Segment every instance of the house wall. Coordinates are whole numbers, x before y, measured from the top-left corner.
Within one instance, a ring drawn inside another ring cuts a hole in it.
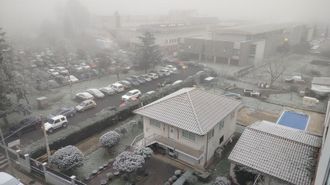
[[[219,129],[219,123],[213,128],[214,130],[214,136],[208,140],[207,140],[207,135],[204,136],[205,143],[208,141],[207,146],[207,151],[205,146],[205,153],[207,152],[207,156],[205,156],[205,158],[207,161],[208,162],[212,159],[217,148],[223,146],[227,141],[233,134],[235,132],[236,124],[237,110],[236,110],[234,111],[226,117],[224,119],[224,125],[222,129]],[[220,139],[223,135],[224,137],[223,142],[219,143]]]
[[[192,141],[183,137],[182,136],[182,129],[175,127],[173,127],[164,123],[161,123],[161,127],[159,128],[152,125],[150,125],[150,119],[146,117],[143,118],[144,122],[144,136],[145,138],[149,138],[153,136],[154,135],[159,135],[173,140],[181,144],[187,145],[188,146],[197,150],[200,150],[204,145],[204,143],[203,136],[196,135],[195,137],[195,141]],[[172,129],[172,133],[171,131]]]

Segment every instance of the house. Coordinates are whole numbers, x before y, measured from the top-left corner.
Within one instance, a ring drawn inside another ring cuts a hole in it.
[[[330,77],[314,77],[312,81],[311,90],[315,93],[321,96],[327,95],[330,94]]]
[[[321,146],[321,138],[317,136],[311,135],[306,132],[305,131],[266,121],[259,121],[245,128],[245,129],[228,158],[232,163],[234,165],[244,166],[244,168],[254,172],[258,175],[260,181],[253,184],[265,184],[266,185],[277,184],[282,185],[286,184],[305,185],[312,185],[314,178],[315,166],[316,166],[319,149]]]
[[[329,132],[330,120],[330,100],[328,103],[325,119],[324,124],[324,130],[322,142],[322,147],[320,151],[320,155],[317,169],[316,173],[315,184],[318,185],[325,185],[329,183],[330,175],[330,136]]]
[[[197,88],[184,88],[136,110],[135,113],[143,116],[144,132],[144,137],[143,142],[145,146],[149,146],[157,150],[162,151],[170,156],[197,168],[204,169],[212,160],[216,149],[224,145],[231,137],[235,130],[237,112],[241,104],[240,101],[221,95],[214,94]]]

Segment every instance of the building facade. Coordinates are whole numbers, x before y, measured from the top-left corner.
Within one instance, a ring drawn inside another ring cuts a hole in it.
[[[193,88],[185,88],[165,97],[154,103],[150,104],[135,111],[135,113],[143,116],[144,134],[143,142],[145,146],[149,146],[157,150],[161,150],[166,154],[173,158],[180,160],[194,167],[203,169],[212,161],[216,149],[224,145],[231,137],[235,130],[237,111],[240,105],[239,101]],[[206,108],[207,106],[215,108],[213,110]],[[208,110],[200,110],[203,106]],[[228,105],[227,109],[223,108],[224,105]],[[162,107],[168,107],[165,109]]]
[[[258,65],[262,63],[264,59],[277,53],[278,48],[284,44],[288,44],[293,46],[298,44],[307,39],[307,27],[303,25],[287,25],[279,24],[281,25],[265,24],[252,25],[246,24],[248,25],[226,27],[212,30],[208,36],[204,37],[186,37],[182,48],[184,52],[192,55],[196,60],[203,61],[208,61],[216,63],[223,63],[231,65],[238,65],[242,66],[249,65]]]

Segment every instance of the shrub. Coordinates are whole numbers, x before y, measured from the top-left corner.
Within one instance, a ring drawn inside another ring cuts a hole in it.
[[[115,131],[110,131],[104,134],[99,138],[100,144],[104,147],[110,148],[117,144],[120,140],[120,134],[119,134]]]
[[[125,151],[123,152],[117,156],[113,164],[113,169],[117,171],[123,172],[127,172],[129,173],[134,171],[140,168],[142,168],[145,162],[144,157],[141,155],[134,154],[133,152]]]
[[[230,185],[230,181],[225,177],[220,176],[219,178],[218,176],[212,184],[213,185]]]
[[[83,164],[83,155],[81,151],[76,147],[71,145],[69,145],[65,147],[58,150],[52,155],[49,158],[50,165],[51,164],[57,166],[58,169],[68,170],[69,169],[76,166]]]
[[[140,147],[142,148],[138,148],[134,150],[134,154],[140,155],[144,157],[144,158],[148,158],[151,157],[152,153],[153,155],[153,150],[149,147]]]

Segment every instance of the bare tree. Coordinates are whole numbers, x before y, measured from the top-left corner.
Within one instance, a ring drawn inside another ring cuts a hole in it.
[[[271,86],[282,76],[286,69],[285,65],[283,61],[283,59],[277,60],[272,59],[267,65],[267,73],[269,74],[270,82],[269,80],[269,85]]]

